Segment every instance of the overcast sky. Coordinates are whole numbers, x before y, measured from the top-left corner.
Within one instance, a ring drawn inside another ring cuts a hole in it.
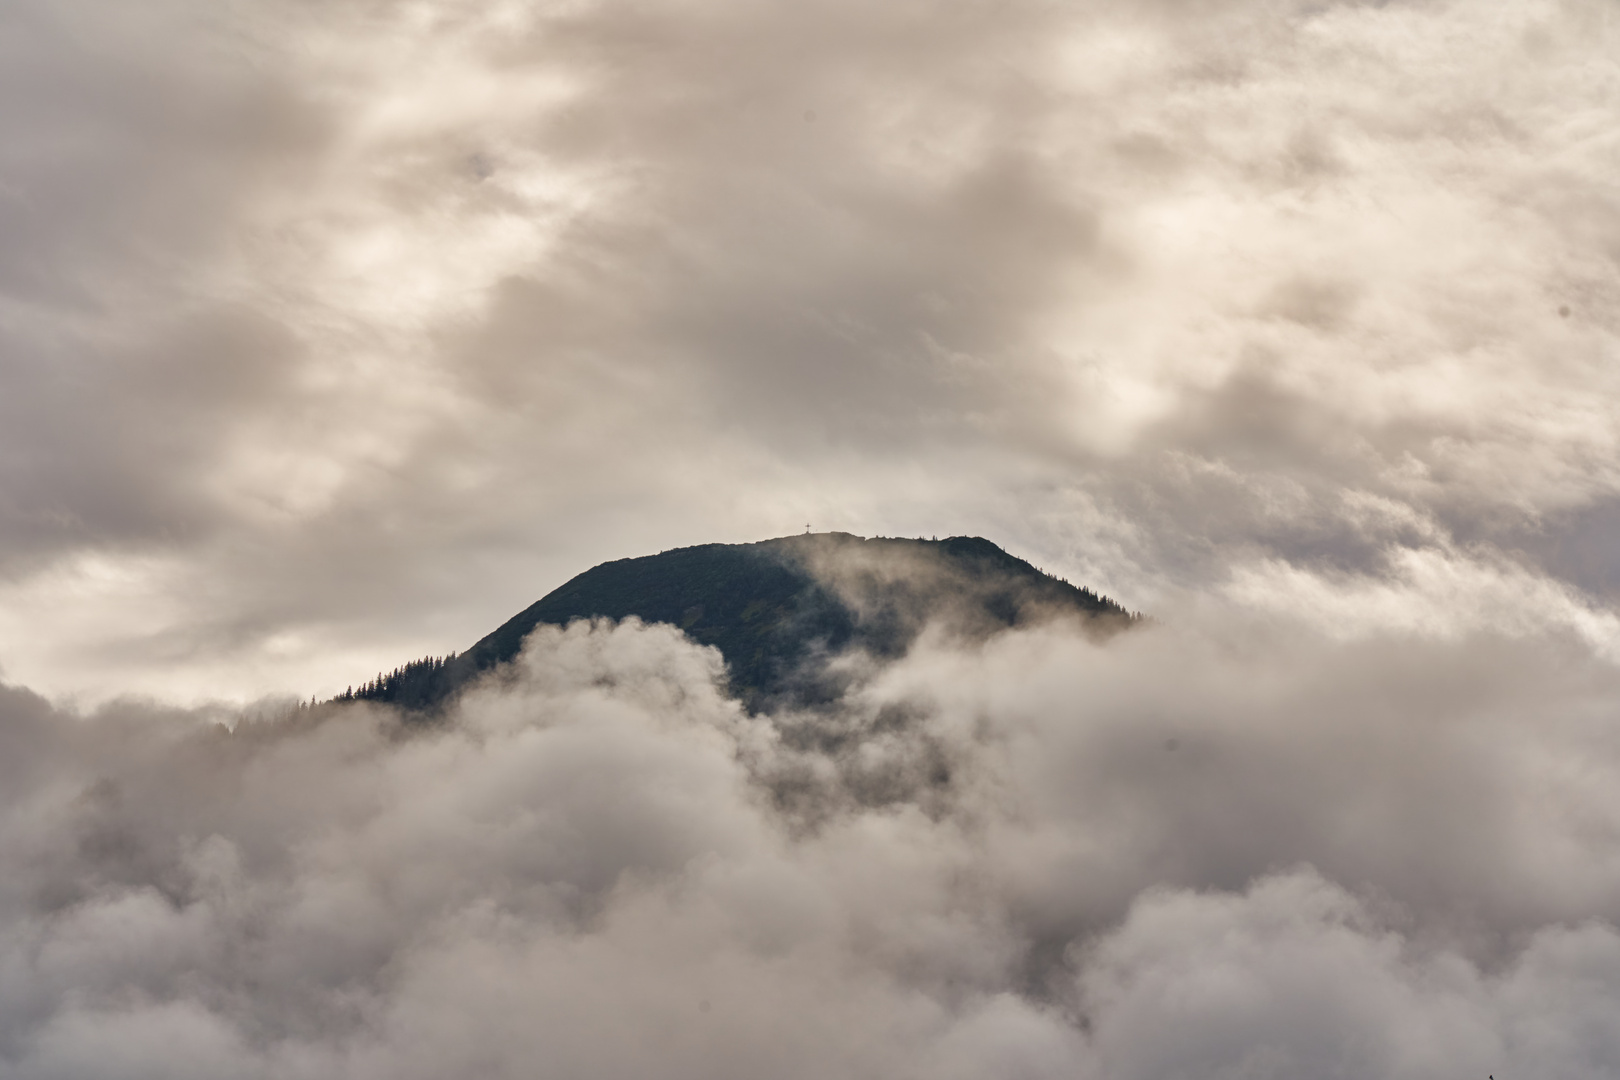
[[[496,0],[7,0],[0,33],[0,1080],[535,1077],[1175,1080],[1580,1080],[1620,1074],[1620,9],[1610,0],[985,2]],[[511,672],[473,688],[441,725],[405,735],[369,704],[286,710],[419,656],[459,650],[569,577],[603,560],[805,529],[876,535],[976,535],[1157,618],[1104,644],[1052,626],[972,646],[932,635],[819,712],[749,716],[721,693],[719,654],[637,622],[540,630]]]
[[[8,679],[87,704],[132,691],[184,702],[330,693],[404,659],[459,649],[575,573],[609,558],[814,529],[888,535],[981,534],[1051,570],[1158,614],[1212,592],[1347,623],[1510,617],[1609,629],[1620,586],[1617,324],[1620,313],[1620,17],[1611,3],[753,3],[379,3],[17,1],[0,16],[0,659]]]

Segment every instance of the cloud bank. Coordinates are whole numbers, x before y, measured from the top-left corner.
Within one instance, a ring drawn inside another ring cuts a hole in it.
[[[220,728],[186,715],[117,704],[85,719],[61,714],[26,691],[6,691],[0,843],[0,1075],[20,1077],[809,1076],[1252,1077],[1594,1076],[1619,1069],[1620,749],[1611,718],[1620,673],[1570,638],[1515,639],[1481,630],[1459,641],[1390,637],[1346,645],[1296,625],[1251,626],[1234,642],[1226,611],[1220,623],[1132,631],[1101,646],[1061,628],[1010,632],[971,652],[925,646],[853,692],[835,712],[751,717],[717,690],[720,658],[666,626],[587,624],[537,630],[514,669],[479,684],[444,727],[408,729],[366,706],[327,707]]]

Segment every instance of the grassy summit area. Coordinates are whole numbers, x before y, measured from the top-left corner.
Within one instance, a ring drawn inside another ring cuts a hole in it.
[[[1053,619],[1079,620],[1089,631],[1105,633],[1127,626],[1136,618],[1112,600],[1048,575],[980,537],[953,537],[943,540],[857,537],[843,532],[789,536],[750,544],[710,544],[604,563],[582,573],[528,607],[459,655],[418,661],[382,676],[343,697],[388,702],[409,710],[431,712],[476,676],[516,657],[526,635],[541,624],[564,625],[581,618],[639,619],[677,626],[698,643],[715,646],[725,658],[732,691],[755,709],[786,703],[811,706],[834,698],[844,685],[824,661],[854,648],[880,660],[901,657],[928,624],[949,637],[979,641],[998,631]]]

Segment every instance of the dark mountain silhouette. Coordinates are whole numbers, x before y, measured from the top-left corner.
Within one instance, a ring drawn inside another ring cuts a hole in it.
[[[835,699],[850,678],[829,670],[825,660],[856,648],[880,661],[902,656],[928,624],[957,639],[981,640],[1001,630],[1054,619],[1077,620],[1091,633],[1108,634],[1139,619],[1112,600],[1048,575],[980,537],[953,537],[943,540],[859,537],[844,533],[806,534],[747,544],[709,544],[601,564],[577,576],[512,618],[460,655],[415,661],[340,697],[385,702],[416,713],[431,713],[477,676],[515,658],[526,635],[540,624],[565,625],[577,619],[601,617],[673,624],[699,643],[717,647],[725,659],[732,691],[755,710],[786,704],[812,707]]]

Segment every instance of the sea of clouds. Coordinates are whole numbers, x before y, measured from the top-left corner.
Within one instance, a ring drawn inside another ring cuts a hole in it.
[[[0,702],[0,1077],[916,1077],[1588,1078],[1620,1071],[1620,729],[1613,723],[1620,673],[1573,636],[1375,634],[1350,643],[1295,625],[1213,610],[1095,642],[1058,627],[1010,632],[970,650],[926,643],[821,712],[750,716],[721,692],[722,661],[669,627],[603,623],[539,629],[514,668],[475,687],[439,726],[406,725],[371,705],[317,707],[221,724],[128,702],[77,717],[15,689]]]

